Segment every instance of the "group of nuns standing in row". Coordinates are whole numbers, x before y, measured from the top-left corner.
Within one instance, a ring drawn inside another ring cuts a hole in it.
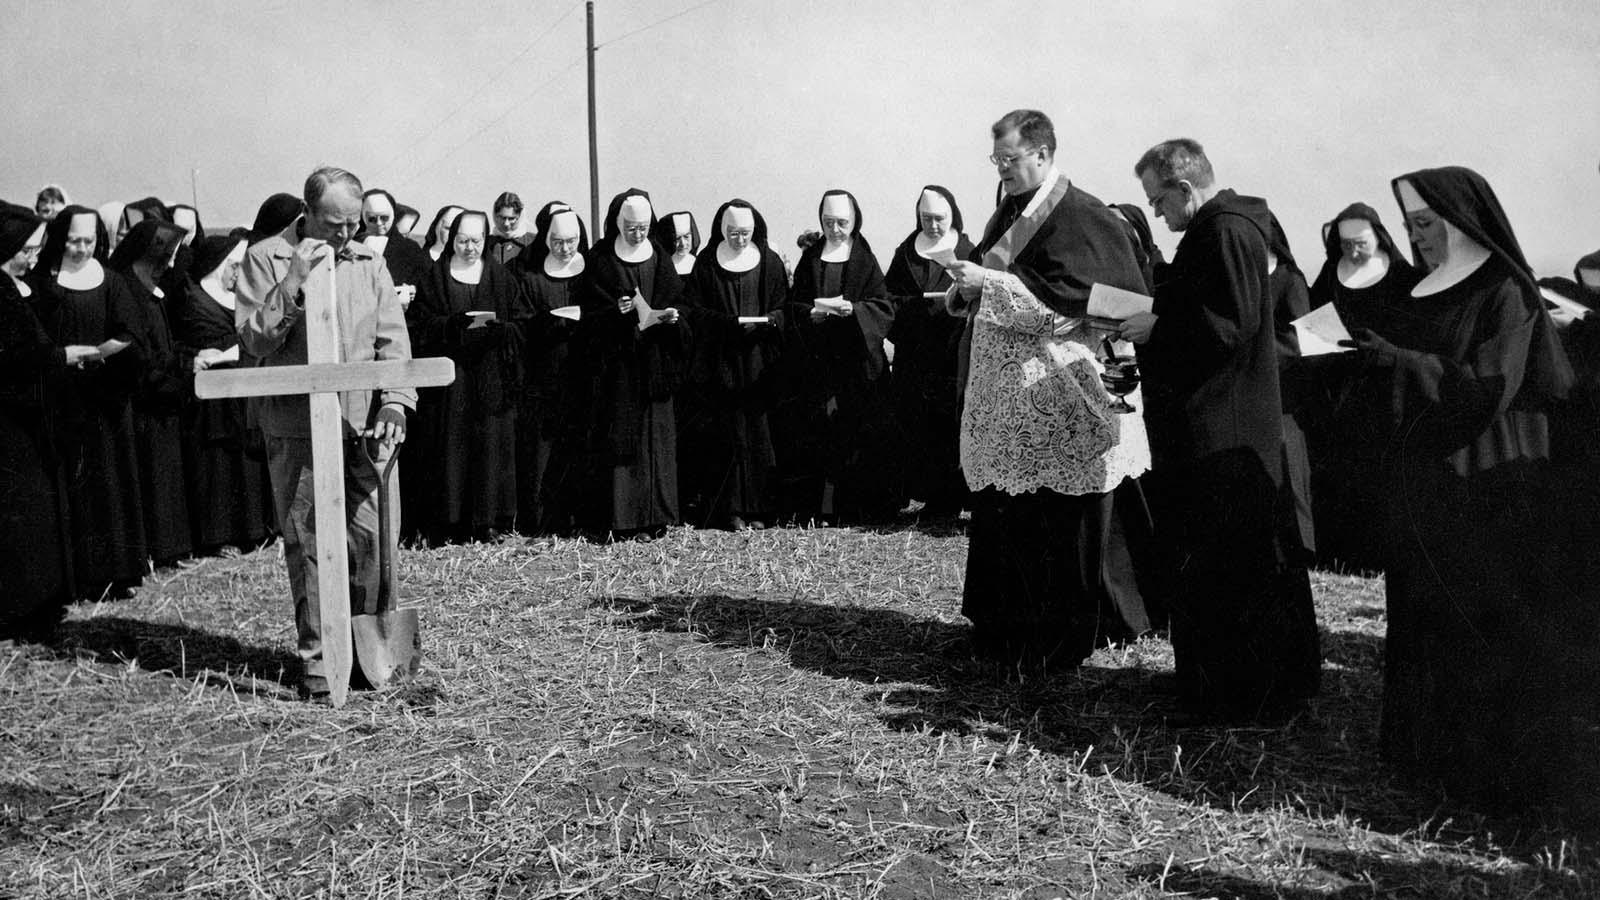
[[[0,250],[8,277],[0,278],[0,354],[7,433],[0,499],[8,599],[0,623],[7,632],[32,633],[52,627],[66,600],[131,597],[151,568],[227,547],[254,548],[275,534],[262,447],[251,431],[243,401],[194,399],[193,373],[206,368],[238,365],[241,360],[234,328],[233,289],[249,235],[206,236],[192,207],[169,207],[150,197],[107,212],[66,204],[47,223],[31,210],[7,203],[0,207]],[[26,583],[12,592],[13,577]]]
[[[401,474],[403,532],[431,541],[491,539],[514,529],[525,533],[649,534],[681,522],[714,527],[761,527],[770,522],[887,523],[914,497],[942,516],[959,513],[967,495],[958,468],[956,363],[962,323],[942,311],[949,276],[930,258],[941,250],[970,251],[953,196],[932,185],[917,198],[916,227],[897,251],[887,280],[861,230],[861,210],[848,191],[828,191],[819,208],[820,231],[801,255],[792,278],[770,241],[764,216],[750,203],[734,198],[717,209],[702,247],[692,213],[658,215],[647,192],[629,189],[612,198],[599,242],[591,247],[586,226],[567,203],[549,202],[533,216],[532,239],[507,231],[506,194],[490,212],[447,206],[436,214],[420,246],[392,229],[398,204],[385,190],[367,191],[363,205],[366,242],[383,253],[396,284],[416,288],[406,312],[415,356],[449,356],[458,368],[453,385],[422,391]],[[885,340],[896,349],[892,368]]]

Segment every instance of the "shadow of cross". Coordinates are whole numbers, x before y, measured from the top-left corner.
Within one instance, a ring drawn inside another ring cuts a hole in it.
[[[348,696],[353,660],[345,502],[344,421],[339,392],[450,385],[455,379],[454,363],[448,358],[388,360],[341,363],[335,276],[329,271],[327,294],[306,295],[304,321],[307,345],[307,364],[204,371],[196,375],[195,390],[200,399],[235,398],[299,394],[308,395],[310,421],[322,652],[332,706],[342,707]],[[327,266],[335,266],[335,256],[329,253]]]

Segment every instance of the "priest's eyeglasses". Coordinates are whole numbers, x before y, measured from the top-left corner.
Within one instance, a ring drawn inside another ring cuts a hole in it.
[[[988,161],[999,168],[1004,169],[1010,168],[1027,155],[1036,151],[1038,148],[1025,148],[1022,152],[1015,154],[1004,156],[1000,156],[992,154],[987,157]]]
[[[1179,184],[1169,184],[1154,196],[1147,198],[1147,202],[1151,209],[1156,209],[1162,204],[1169,193],[1180,186]]]

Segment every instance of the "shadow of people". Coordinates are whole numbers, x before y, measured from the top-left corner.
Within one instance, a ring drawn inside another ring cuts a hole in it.
[[[100,663],[134,665],[145,672],[162,673],[189,680],[202,678],[210,685],[248,694],[259,693],[258,682],[268,682],[270,690],[298,685],[303,679],[303,664],[297,655],[284,649],[246,644],[234,638],[203,631],[184,625],[113,616],[63,621],[48,646],[61,657],[80,658],[86,654]]]
[[[1044,677],[1017,677],[971,657],[967,625],[883,609],[710,595],[645,597],[607,597],[594,602],[618,614],[618,624],[644,631],[692,633],[714,645],[732,648],[768,647],[785,652],[794,667],[883,687],[867,698],[881,708],[884,725],[903,731],[1021,740],[1046,753],[1076,758],[1083,772],[1108,775],[1183,799],[1228,811],[1271,810],[1289,806],[1319,817],[1346,817],[1387,833],[1405,833],[1430,820],[1451,822],[1445,835],[1469,840],[1487,833],[1523,835],[1532,853],[1543,838],[1566,826],[1491,819],[1445,799],[1435,786],[1400,781],[1379,761],[1377,736],[1384,639],[1376,635],[1322,629],[1323,692],[1311,711],[1275,725],[1179,727],[1170,718],[1177,708],[1172,674],[1139,666],[1100,665],[1104,653],[1077,669]]]

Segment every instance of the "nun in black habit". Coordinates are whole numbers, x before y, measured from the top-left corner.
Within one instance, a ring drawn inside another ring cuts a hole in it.
[[[1312,498],[1311,475],[1306,434],[1300,421],[1305,373],[1301,368],[1300,345],[1292,321],[1310,312],[1308,292],[1305,279],[1294,259],[1287,237],[1275,215],[1270,215],[1268,258],[1268,286],[1274,311],[1274,329],[1278,355],[1282,412],[1284,465],[1290,491],[1284,500],[1292,505],[1292,514],[1299,534],[1302,565],[1310,565],[1314,558],[1316,545]]]
[[[591,461],[595,464],[594,501],[587,513],[587,526],[603,534],[652,533],[680,521],[675,396],[682,383],[688,331],[678,309],[683,288],[668,253],[649,236],[657,223],[646,192],[632,188],[615,196],[609,206],[603,239],[589,258],[589,290],[582,312],[595,371]]]
[[[1394,180],[1395,195],[1406,217],[1417,262],[1431,269],[1410,291],[1405,310],[1383,335],[1364,329],[1352,332],[1369,363],[1390,372],[1399,428],[1388,471],[1391,545],[1386,570],[1387,627],[1381,740],[1384,758],[1405,772],[1443,782],[1449,791],[1494,805],[1570,803],[1592,814],[1600,805],[1600,617],[1594,586],[1567,578],[1560,537],[1566,495],[1549,484],[1548,410],[1570,390],[1574,377],[1511,226],[1488,182],[1470,169],[1450,167],[1413,172]]]
[[[713,219],[711,238],[695,261],[687,313],[695,339],[687,393],[695,398],[691,413],[681,422],[680,453],[685,493],[698,498],[698,525],[763,527],[773,511],[772,476],[777,461],[768,414],[773,400],[773,380],[782,350],[782,329],[788,286],[782,260],[769,246],[766,221],[749,202],[737,198],[721,205]]]
[[[431,268],[407,314],[415,357],[446,356],[455,362],[457,375],[453,384],[420,392],[416,416],[417,454],[409,464],[427,473],[422,510],[417,520],[431,539],[495,540],[513,527],[517,511],[517,416],[524,380],[523,360],[526,331],[532,313],[520,283],[501,264],[484,255],[490,225],[486,212],[466,209],[451,222],[441,258]]]
[[[424,282],[433,266],[433,261],[415,242],[408,239],[395,240],[394,226],[400,205],[388,191],[381,189],[369,189],[362,196],[362,241],[381,255],[397,288],[409,286],[413,291]]]
[[[584,222],[565,202],[554,201],[545,205],[534,218],[539,239],[507,266],[520,281],[532,312],[524,363],[525,379],[519,416],[518,529],[526,534],[569,534],[575,526],[574,518],[584,485],[588,424],[592,414],[593,388],[584,332],[577,317],[588,291],[587,259],[589,244]]]
[[[33,290],[23,279],[42,245],[44,221],[27,208],[0,202],[0,260],[6,271],[0,275],[0,536],[0,638],[47,638],[72,596],[72,555],[63,469],[54,420],[58,401],[54,390],[67,367],[95,354],[89,346],[63,347],[52,341],[35,315],[32,302]]]
[[[146,541],[131,395],[144,373],[143,350],[135,336],[144,318],[124,278],[105,268],[107,233],[97,213],[83,206],[68,206],[47,226],[45,243],[29,281],[35,292],[35,308],[47,333],[57,345],[90,345],[100,347],[103,358],[69,370],[63,382],[58,422],[73,528],[74,585],[79,597],[133,597],[147,569]]]
[[[111,256],[110,267],[127,281],[140,315],[133,330],[144,355],[144,367],[132,397],[147,550],[159,568],[190,554],[192,546],[184,456],[183,419],[187,399],[192,395],[192,360],[176,342],[169,318],[169,304],[159,284],[170,266],[182,236],[183,230],[169,222],[147,219],[134,226]]]
[[[280,192],[272,195],[263,202],[248,233],[248,240],[252,245],[261,240],[279,234],[299,217],[303,208],[303,201],[294,194]]]
[[[796,265],[785,319],[786,359],[778,450],[786,511],[799,521],[876,522],[890,520],[903,504],[903,490],[894,457],[901,443],[893,412],[892,379],[884,343],[894,319],[894,306],[886,290],[883,273],[868,241],[861,235],[862,219],[857,200],[846,190],[829,190],[818,205],[823,238],[805,249]]]
[[[191,402],[185,421],[186,454],[188,462],[188,494],[196,549],[209,553],[227,545],[250,551],[275,533],[275,518],[262,436],[248,426],[247,399],[218,398]],[[193,371],[232,369],[245,364],[235,328],[235,286],[247,246],[245,238],[211,236],[196,242],[176,335],[183,356],[193,358]]]
[[[1368,571],[1381,570],[1384,556],[1384,483],[1380,474],[1394,434],[1389,373],[1365,366],[1354,354],[1328,354],[1301,361],[1299,418],[1308,433],[1319,560],[1330,567]],[[1410,290],[1422,276],[1405,257],[1372,207],[1356,202],[1342,210],[1323,229],[1325,260],[1310,289],[1309,304],[1314,309],[1331,303],[1348,328],[1367,328],[1381,334],[1390,331],[1390,322],[1407,308]]]
[[[962,214],[952,194],[940,185],[924,186],[916,204],[916,226],[896,249],[884,283],[895,308],[893,324],[887,336],[894,348],[893,377],[896,416],[904,435],[900,460],[905,469],[908,497],[924,501],[923,516],[954,516],[964,507],[968,493],[959,460],[960,401],[959,360],[966,319],[949,314],[942,299],[953,281],[934,257],[947,250],[962,260],[969,259],[974,246],[963,230]]]
[[[653,236],[658,244],[669,251],[675,270],[686,282],[686,290],[690,287],[691,275],[702,246],[702,238],[693,214],[687,211],[677,211],[659,217]]]

